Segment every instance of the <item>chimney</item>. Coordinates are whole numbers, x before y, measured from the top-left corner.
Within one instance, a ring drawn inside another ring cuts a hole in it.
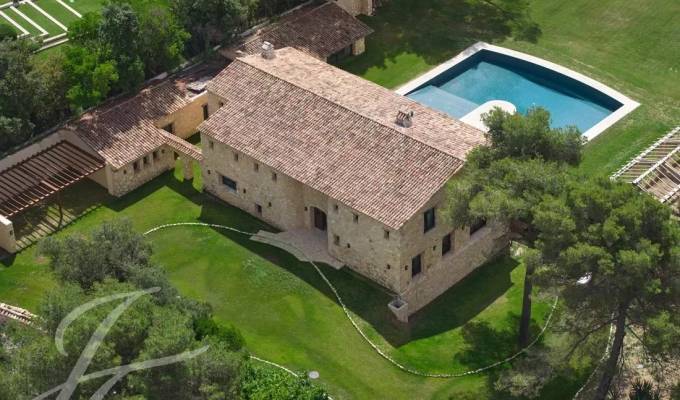
[[[270,60],[275,58],[276,56],[275,52],[274,47],[270,42],[264,41],[261,48],[262,49],[262,53],[261,54],[263,58]]]
[[[399,111],[396,118],[396,123],[401,126],[407,128],[411,127],[413,122],[412,120],[414,115],[414,111]]]

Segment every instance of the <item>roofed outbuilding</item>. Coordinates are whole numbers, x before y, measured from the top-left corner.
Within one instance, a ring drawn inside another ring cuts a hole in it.
[[[242,39],[235,45],[224,50],[223,54],[232,59],[241,56],[259,53],[264,42],[269,42],[277,48],[288,47],[293,47],[321,60],[325,61],[335,55],[340,55],[344,52],[356,55],[364,51],[363,39],[374,31],[371,28],[350,14],[334,2],[313,2],[282,16],[275,22],[266,25],[256,30]]]

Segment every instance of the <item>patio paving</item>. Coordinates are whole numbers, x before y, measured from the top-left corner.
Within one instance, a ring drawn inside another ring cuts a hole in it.
[[[331,266],[336,269],[340,269],[345,265],[330,255],[327,249],[327,238],[323,235],[317,232],[307,229],[298,229],[276,233],[261,230],[255,235],[251,236],[251,240],[268,244],[282,249],[292,254],[299,260],[305,262],[314,262],[323,263]]]

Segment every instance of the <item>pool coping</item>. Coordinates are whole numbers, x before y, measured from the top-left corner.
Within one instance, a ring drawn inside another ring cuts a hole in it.
[[[482,50],[491,51],[526,61],[549,69],[587,85],[618,101],[622,106],[586,131],[581,134],[587,141],[591,140],[610,127],[637,108],[641,104],[602,83],[570,69],[549,61],[521,52],[483,42],[477,42],[449,60],[439,65],[396,89],[396,93],[404,96],[418,87]]]

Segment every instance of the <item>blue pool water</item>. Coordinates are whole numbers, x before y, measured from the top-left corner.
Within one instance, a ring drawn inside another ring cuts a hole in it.
[[[551,113],[551,126],[556,127],[574,125],[583,133],[623,105],[610,97],[585,84],[546,68],[523,60],[486,50],[482,50],[412,91],[407,96],[421,103],[444,112],[456,118],[460,118],[486,102],[492,100],[504,100],[514,104],[518,112],[525,113],[530,107],[541,106]]]

